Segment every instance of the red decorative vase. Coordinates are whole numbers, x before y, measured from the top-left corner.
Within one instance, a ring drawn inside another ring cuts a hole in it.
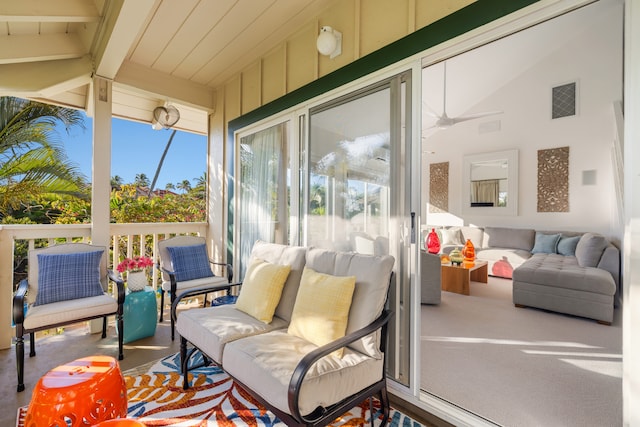
[[[441,248],[439,239],[437,234],[433,228],[432,227],[432,231],[428,234],[427,239],[426,246],[429,253],[436,254],[440,252],[440,248]]]
[[[462,251],[464,257],[464,261],[469,262],[473,262],[475,259],[475,249],[473,244],[470,239],[467,239],[464,247]]]

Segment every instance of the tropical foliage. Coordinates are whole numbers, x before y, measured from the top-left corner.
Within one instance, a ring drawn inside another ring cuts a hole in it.
[[[68,133],[72,127],[84,128],[83,116],[80,112],[72,109],[11,97],[0,97],[0,217],[8,215],[10,211],[20,209],[25,201],[46,195],[71,196],[78,198],[86,198],[86,184],[79,170],[67,160],[62,143],[56,130],[56,125],[62,123]]]

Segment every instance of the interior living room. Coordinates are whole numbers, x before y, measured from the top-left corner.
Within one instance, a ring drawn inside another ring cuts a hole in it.
[[[423,75],[422,179],[423,213],[422,239],[434,228],[446,240],[457,226],[533,229],[549,234],[555,232],[592,232],[602,234],[619,247],[623,239],[622,172],[616,159],[621,158],[621,117],[617,116],[623,98],[622,3],[599,2],[424,68]],[[471,281],[469,296],[443,290],[439,304],[422,304],[421,353],[421,389],[431,398],[443,400],[465,408],[499,425],[622,425],[622,306],[616,303],[612,326],[602,326],[593,320],[551,310],[515,307],[512,265],[507,269],[495,262],[487,284]],[[491,206],[471,204],[470,190],[475,183],[499,181],[498,198]],[[546,181],[544,175],[555,158],[541,157],[545,153],[556,153],[566,149],[562,173]],[[573,89],[569,99],[560,99],[556,92],[567,85]],[[558,113],[556,104],[567,101],[570,112]],[[442,123],[443,107],[456,123]],[[422,276],[440,266],[422,267]],[[517,234],[507,238],[517,247]],[[550,194],[554,204],[544,204]],[[582,304],[578,298],[568,304]],[[464,238],[456,243],[462,249]],[[564,280],[559,273],[554,280]]]
[[[639,423],[637,341],[632,332],[640,319],[634,312],[639,263],[632,243],[638,240],[637,168],[638,122],[640,12],[633,1],[599,0],[407,2],[323,0],[213,3],[192,0],[187,6],[164,0],[77,0],[34,12],[30,3],[4,13],[16,34],[2,33],[2,41],[11,46],[0,66],[0,93],[86,110],[93,119],[93,223],[69,227],[0,226],[0,292],[10,301],[14,244],[20,239],[33,246],[35,239],[84,239],[109,247],[113,238],[156,239],[169,234],[198,234],[206,238],[213,258],[246,268],[247,245],[264,232],[268,241],[293,245],[334,245],[334,249],[356,250],[347,233],[363,228],[381,238],[358,253],[383,251],[395,256],[395,282],[388,301],[395,314],[390,324],[387,378],[392,398],[440,425],[567,425],[567,418],[583,425],[634,425]],[[421,231],[467,226],[522,229],[545,232],[600,233],[620,248],[620,301],[609,326],[566,313],[513,306],[513,278],[489,277],[487,284],[471,281],[469,296],[442,291],[440,304],[420,304],[421,278],[429,273],[420,267]],[[154,124],[153,109],[171,102],[196,120],[177,123],[176,127],[208,135],[208,222],[196,224],[112,224],[108,215],[112,117]],[[64,334],[30,361],[27,393],[14,394],[15,370],[11,306],[0,306],[0,355],[5,363],[1,373],[9,407],[0,419],[12,422],[17,408],[27,404],[35,380],[62,360],[46,356],[47,348],[59,357],[65,347],[79,355],[96,348],[107,354],[116,354],[113,334],[107,339],[73,330],[73,347]],[[254,229],[243,219],[249,211],[240,191],[247,178],[243,151],[270,143],[282,172],[275,193],[281,203]],[[157,337],[125,346],[125,368],[141,366],[177,349],[164,322]],[[508,172],[494,202],[471,201],[472,164],[495,164]],[[363,209],[354,216],[329,215],[329,202],[313,211],[313,184],[335,191],[332,207]],[[339,31],[341,53],[318,51],[317,39],[329,24]],[[356,141],[368,147],[364,160],[345,155]],[[351,178],[366,197],[330,184]],[[336,166],[337,153],[352,161],[343,169]],[[341,115],[347,105],[358,106],[357,115]],[[370,121],[377,135],[358,134]],[[60,53],[55,40],[72,40]],[[551,172],[543,166],[551,158],[556,166]],[[385,114],[367,116],[367,107]],[[361,166],[374,174],[359,174]]]
[[[622,239],[621,179],[615,159],[620,156],[617,110],[622,98],[622,5],[600,3],[575,11],[478,48],[423,68],[422,196],[423,238],[433,227],[458,226],[534,228],[538,230],[592,231],[606,236],[618,245]],[[421,389],[429,396],[459,405],[503,426],[518,418],[518,425],[553,425],[563,420],[570,425],[622,423],[622,346],[621,307],[616,308],[614,325],[603,329],[591,321],[555,313],[518,309],[513,306],[511,272],[490,277],[488,285],[472,282],[470,297],[443,291],[441,303],[422,305],[421,354]],[[545,209],[540,206],[540,151],[568,146],[567,209]],[[472,206],[468,197],[474,161],[478,164],[500,163],[489,178],[499,178],[507,207]],[[575,84],[572,114],[557,118],[553,117],[554,87]],[[452,125],[441,125],[443,107],[448,117],[460,120]],[[602,394],[610,397],[595,404],[588,394]],[[528,413],[531,406],[554,409]],[[512,150],[518,154],[504,163]]]

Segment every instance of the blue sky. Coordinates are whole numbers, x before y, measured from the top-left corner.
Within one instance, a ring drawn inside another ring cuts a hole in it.
[[[144,173],[152,180],[164,149],[171,134],[171,130],[153,130],[150,125],[113,118],[111,176],[120,175],[125,183],[133,182],[137,174]],[[165,159],[155,188],[164,189],[167,182],[176,184],[186,179],[195,185],[195,179],[203,175],[206,169],[207,140],[205,136],[178,131],[175,136]],[[64,143],[67,156],[90,181],[92,173],[92,118],[85,118],[86,129],[72,128],[68,135],[64,128],[58,127],[59,137]]]

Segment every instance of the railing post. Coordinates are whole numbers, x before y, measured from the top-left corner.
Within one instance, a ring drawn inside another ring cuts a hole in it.
[[[13,332],[13,328],[11,327],[12,315],[13,289],[13,270],[14,248],[13,236],[3,230],[0,225],[0,259],[3,263],[0,269],[0,349],[7,349],[11,347]]]

